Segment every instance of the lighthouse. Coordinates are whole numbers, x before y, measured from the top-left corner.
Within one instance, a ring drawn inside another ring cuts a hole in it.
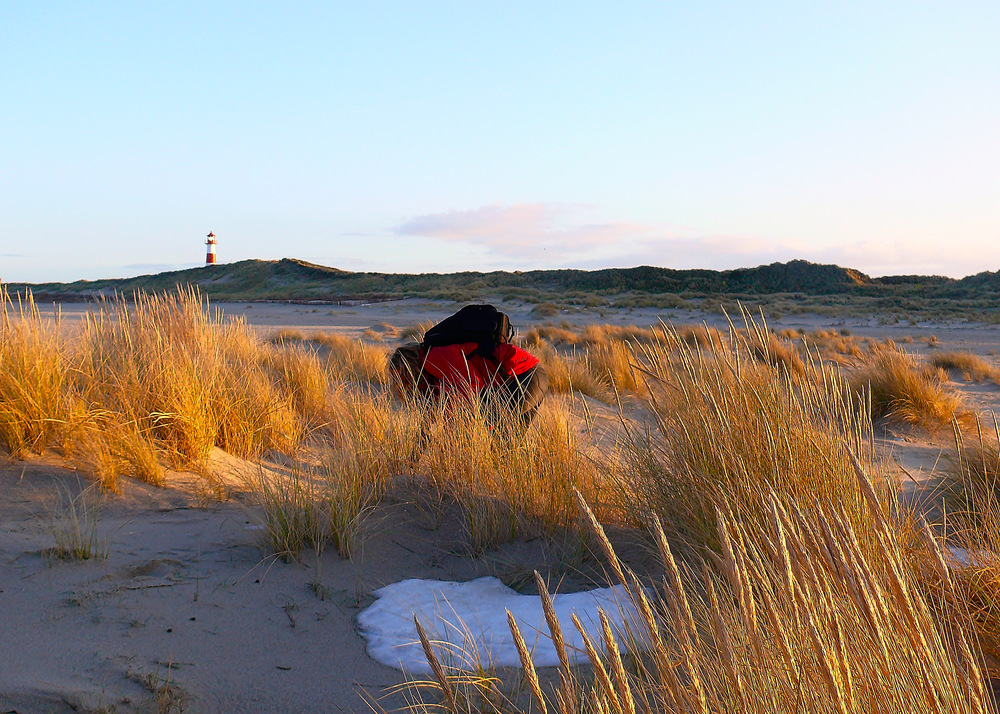
[[[206,244],[207,248],[206,259],[206,265],[214,265],[216,262],[216,240],[214,232],[210,232],[207,236]]]

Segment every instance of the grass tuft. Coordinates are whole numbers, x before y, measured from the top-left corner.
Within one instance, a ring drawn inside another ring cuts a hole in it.
[[[5,288],[0,295],[0,409],[0,444],[18,458],[30,450],[40,454],[53,438],[61,421],[65,419],[67,406],[66,387],[70,367],[58,318],[50,320],[41,316],[30,294],[24,302],[19,298],[15,306]]]
[[[954,419],[962,416],[964,410],[960,397],[949,389],[933,369],[920,366],[914,357],[890,344],[874,350],[867,362],[851,376],[851,383],[858,393],[867,393],[870,399],[872,416],[876,418],[884,417],[897,422],[921,427],[934,431],[951,424]]]
[[[614,712],[665,711],[694,714],[729,711],[810,712],[855,712],[875,710],[890,714],[918,711],[984,714],[991,710],[981,661],[960,630],[947,620],[937,621],[917,592],[920,576],[907,559],[905,547],[877,501],[865,500],[878,535],[869,548],[859,546],[860,537],[839,505],[822,506],[808,513],[803,503],[781,503],[771,495],[760,508],[773,512],[774,520],[760,528],[718,511],[714,525],[728,546],[714,557],[718,571],[699,562],[679,563],[660,525],[651,526],[665,576],[656,587],[644,587],[635,574],[622,566],[602,527],[581,498],[587,521],[618,581],[628,589],[634,625],[631,631],[614,633],[603,616],[603,642],[586,641],[590,667],[570,667],[560,625],[550,607],[546,611],[550,636],[561,657],[557,678],[540,681],[526,647],[521,647],[524,689],[488,703],[491,708],[477,706],[476,689],[485,680],[501,682],[500,672],[471,673],[438,662],[429,641],[424,650],[433,661],[434,679],[410,684],[415,698],[408,711],[491,711]],[[857,472],[861,491],[875,494],[862,471]],[[512,637],[523,646],[525,641],[512,621]],[[490,692],[502,692],[495,683]]]
[[[658,515],[671,536],[693,544],[717,546],[716,506],[746,523],[759,527],[771,518],[761,498],[773,492],[781,502],[793,500],[811,504],[813,500],[842,502],[854,525],[863,530],[863,511],[849,452],[864,454],[868,464],[875,464],[870,423],[864,412],[851,404],[837,371],[816,362],[802,363],[801,372],[753,358],[755,343],[733,328],[723,348],[707,353],[674,328],[664,327],[661,341],[644,348],[651,392],[648,403],[653,415],[653,430],[633,429],[629,453],[631,481],[628,487],[645,507]]]
[[[100,499],[90,488],[80,490],[75,496],[64,483],[58,487],[57,504],[47,511],[47,524],[54,541],[54,546],[45,552],[48,556],[66,560],[87,560],[97,558],[107,558],[108,546],[99,533],[100,507]]]
[[[996,383],[1000,382],[1000,369],[991,364],[987,360],[967,352],[950,351],[936,354],[932,357],[930,363],[933,367],[948,370],[960,371],[966,381],[991,381]]]

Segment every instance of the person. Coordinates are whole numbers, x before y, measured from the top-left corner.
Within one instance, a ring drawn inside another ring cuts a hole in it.
[[[490,420],[510,419],[517,428],[525,430],[534,418],[548,390],[548,377],[538,359],[525,350],[509,342],[512,334],[507,317],[490,306],[468,306],[427,332],[423,342],[405,344],[395,350],[388,363],[394,391],[400,396],[419,396],[436,402],[445,399],[478,399]],[[422,449],[427,436],[424,428],[418,449]],[[477,329],[485,321],[487,329]]]

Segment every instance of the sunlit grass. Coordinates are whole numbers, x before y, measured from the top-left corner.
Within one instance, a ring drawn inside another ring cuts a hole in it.
[[[960,372],[967,381],[989,381],[996,382],[1000,381],[1000,370],[983,358],[968,352],[950,351],[936,354],[931,358],[930,363],[933,367]]]
[[[851,377],[851,382],[857,391],[866,393],[870,400],[872,415],[877,418],[884,417],[902,423],[934,430],[949,426],[954,419],[962,416],[963,406],[960,397],[946,386],[934,369],[919,364],[914,357],[890,344],[873,351]]]
[[[715,524],[720,547],[711,561],[681,563],[660,526],[654,522],[651,533],[658,546],[663,579],[650,588],[622,564],[598,521],[591,516],[588,524],[602,548],[612,577],[627,588],[637,620],[630,632],[614,631],[605,617],[602,636],[592,640],[582,629],[589,666],[571,667],[561,629],[572,624],[558,621],[542,578],[537,578],[551,638],[561,658],[556,677],[539,677],[525,640],[539,635],[520,632],[513,618],[508,619],[522,662],[521,687],[512,690],[502,673],[483,666],[477,671],[458,670],[448,664],[463,656],[443,658],[421,628],[420,637],[433,677],[409,684],[410,711],[484,712],[488,711],[617,712],[663,711],[692,713],[742,711],[795,712],[991,712],[981,660],[959,626],[946,618],[938,621],[919,593],[920,576],[908,563],[906,550],[878,499],[866,499],[875,532],[870,548],[863,548],[847,514],[834,504],[807,512],[805,505],[769,497],[760,506],[774,517],[761,527],[717,511]],[[860,474],[863,492],[873,493]],[[932,540],[927,548],[940,555]]]
[[[715,509],[720,506],[742,522],[763,524],[769,516],[762,508],[761,494],[775,493],[779,499],[837,501],[860,530],[863,523],[861,501],[849,455],[850,451],[875,464],[870,421],[863,409],[853,404],[837,371],[815,362],[803,363],[801,369],[789,369],[781,361],[755,359],[755,343],[734,329],[723,341],[726,349],[719,349],[717,339],[710,342],[714,349],[704,349],[676,329],[665,327],[660,342],[643,348],[652,392],[648,403],[654,419],[654,429],[633,432],[631,455],[633,480],[631,487],[643,505],[658,515],[669,533],[688,542],[715,544]]]

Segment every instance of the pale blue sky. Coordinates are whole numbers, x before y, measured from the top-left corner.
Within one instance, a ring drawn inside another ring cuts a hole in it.
[[[108,3],[0,2],[0,278],[37,281],[132,275],[203,263],[205,233],[216,232],[220,260],[296,257],[350,270],[399,272],[629,266],[729,268],[799,258],[854,267],[874,275],[915,273],[959,276],[1000,267],[1000,2],[717,3],[621,2]]]

